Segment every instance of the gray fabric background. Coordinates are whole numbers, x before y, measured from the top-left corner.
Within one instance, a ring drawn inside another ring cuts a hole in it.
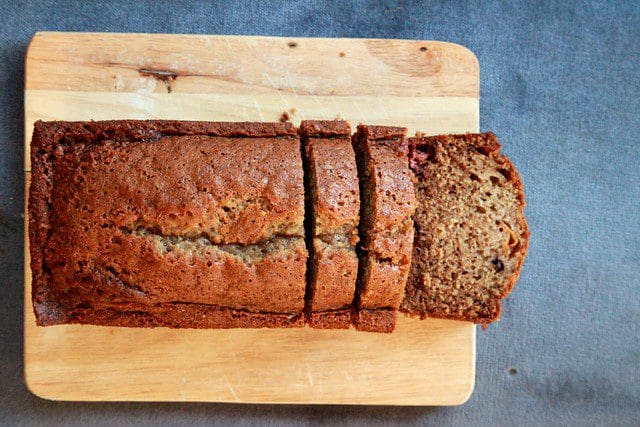
[[[324,3],[309,1],[264,2],[104,1],[71,3],[46,0],[0,6],[0,265],[0,425],[23,423],[64,424],[211,424],[235,422],[246,424],[373,423],[512,425],[640,425],[640,140],[640,7],[638,2],[494,2],[480,3],[346,2]],[[477,379],[474,394],[464,406],[448,408],[311,407],[204,404],[90,404],[49,402],[30,395],[24,386],[22,373],[23,201],[23,58],[29,38],[38,30],[102,31],[430,39],[461,43],[475,52],[481,64],[481,129],[495,131],[504,143],[504,151],[519,168],[525,184],[532,237],[530,251],[515,293],[506,301],[503,320],[483,332],[478,330]]]

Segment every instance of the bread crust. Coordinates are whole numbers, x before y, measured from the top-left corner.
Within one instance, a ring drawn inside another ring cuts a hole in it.
[[[125,311],[111,308],[85,308],[75,309],[64,323],[75,324],[88,324],[104,326],[131,327],[142,327],[151,328],[158,327],[204,329],[257,328],[267,327],[272,328],[288,328],[304,326],[305,319],[302,313],[293,314],[281,313],[256,313],[224,307],[212,306],[201,304],[161,304],[150,307],[146,306],[132,307]]]
[[[355,314],[355,318],[353,321],[358,331],[366,332],[389,333],[394,332],[397,316],[397,310],[383,309],[376,309],[372,310],[368,309],[361,309]]]
[[[345,309],[333,310],[317,311],[311,312],[306,322],[313,328],[318,329],[349,329],[352,324],[352,311],[349,307]]]

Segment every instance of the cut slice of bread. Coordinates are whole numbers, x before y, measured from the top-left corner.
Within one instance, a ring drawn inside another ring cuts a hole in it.
[[[403,299],[405,286],[409,271],[413,238],[413,226],[411,217],[415,204],[414,190],[408,165],[407,146],[404,136],[406,129],[393,127],[359,125],[354,141],[360,183],[361,205],[360,235],[361,241],[361,249],[355,305],[356,312],[354,323],[358,330],[381,332],[390,332],[394,329],[397,310]]]
[[[307,275],[307,301],[306,308],[308,323],[315,328],[349,328],[351,324],[351,315],[358,268],[358,259],[356,252],[360,204],[358,177],[355,156],[351,143],[351,132],[349,124],[343,121],[302,121],[299,132],[302,140],[305,171],[308,249],[310,253]]]
[[[528,247],[529,233],[523,212],[525,204],[522,182],[512,163],[500,153],[500,144],[492,133],[409,138],[410,166],[415,176],[414,182],[418,206],[413,216],[415,229],[411,270],[401,311],[416,315],[463,320],[484,324],[497,320],[501,312],[500,301],[511,291],[518,276]]]

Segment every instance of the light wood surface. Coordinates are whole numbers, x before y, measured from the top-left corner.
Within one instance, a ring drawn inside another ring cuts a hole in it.
[[[356,123],[401,125],[430,133],[478,131],[478,64],[473,54],[464,47],[449,43],[422,41],[126,34],[36,33],[26,55],[25,98],[25,182],[29,188],[29,145],[34,120],[87,120],[139,118],[277,121],[285,110],[296,125],[302,119],[338,117]],[[475,370],[475,327],[471,323],[430,319],[422,321],[401,316],[394,334],[379,334],[307,329],[205,330],[136,329],[70,325],[37,328],[31,306],[29,256],[25,250],[25,379],[30,390],[40,397],[61,400],[213,401],[222,402],[424,405],[451,405],[465,402],[473,389]]]

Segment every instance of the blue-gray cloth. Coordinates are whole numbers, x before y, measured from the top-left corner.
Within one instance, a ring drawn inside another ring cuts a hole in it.
[[[245,424],[344,423],[378,423],[504,425],[640,425],[640,5],[637,1],[585,2],[447,2],[437,3],[342,1],[327,3],[308,1],[264,2],[106,1],[66,2],[43,0],[30,2],[6,2],[0,9],[0,282],[0,424],[32,423],[55,424],[207,424],[237,422]],[[532,234],[530,251],[515,291],[506,301],[502,321],[478,332],[476,389],[469,401],[461,407],[435,408],[272,406],[211,404],[54,403],[34,397],[25,389],[22,372],[23,206],[23,60],[28,40],[37,30],[141,32],[431,39],[461,43],[476,53],[481,66],[481,130],[494,130],[523,177],[528,205],[526,212]]]

